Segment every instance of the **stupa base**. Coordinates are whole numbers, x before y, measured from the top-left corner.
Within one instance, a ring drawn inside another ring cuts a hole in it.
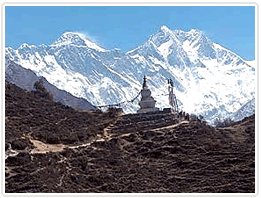
[[[159,108],[143,108],[145,109],[140,109],[136,112],[139,113],[144,113],[156,111],[159,111]]]

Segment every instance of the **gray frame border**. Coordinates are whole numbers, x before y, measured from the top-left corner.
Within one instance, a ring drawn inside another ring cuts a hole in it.
[[[37,197],[83,197],[89,196],[90,197],[101,197],[105,196],[114,197],[126,197],[141,196],[159,197],[157,196],[170,197],[174,196],[181,197],[220,197],[224,196],[229,197],[255,197],[259,195],[259,133],[258,135],[259,127],[259,81],[259,41],[259,6],[257,2],[207,2],[209,3],[203,2],[36,2],[4,2],[1,6],[1,52],[1,58],[2,62],[1,71],[2,78],[1,83],[1,118],[1,127],[2,131],[1,136],[2,140],[1,165],[3,165],[2,170],[2,176],[4,181],[1,187],[1,195],[5,197],[35,197],[37,194]],[[5,172],[3,168],[5,165],[4,155],[5,135],[4,133],[5,129],[5,121],[2,119],[5,118],[5,98],[4,100],[5,92],[5,80],[4,82],[5,75],[5,71],[4,67],[5,63],[4,55],[5,49],[5,6],[16,6],[21,6],[81,6],[79,5],[86,6],[218,6],[238,6],[242,5],[247,6],[255,6],[255,44],[256,76],[256,95],[255,102],[256,106],[255,111],[255,193],[248,193],[244,194],[232,193],[234,194],[224,193],[220,194],[214,193],[213,194],[207,193],[192,193],[188,195],[187,193],[169,193],[163,194],[157,193],[153,194],[149,193],[135,193],[131,194],[125,193],[120,194],[118,193],[106,193],[102,194],[94,193],[82,193],[84,194],[66,193],[62,194],[56,193],[42,193],[38,194],[30,193],[25,194],[13,193],[5,193],[5,188],[4,186],[5,182],[4,178]]]

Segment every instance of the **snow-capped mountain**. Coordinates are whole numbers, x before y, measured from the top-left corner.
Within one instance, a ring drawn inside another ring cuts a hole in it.
[[[25,44],[21,45],[18,49],[6,48],[6,54],[10,59],[26,68],[33,70],[39,76],[43,76],[51,83],[61,89],[65,90],[78,97],[82,97],[86,99],[96,106],[100,105],[113,104],[133,99],[139,92],[141,88],[143,76],[146,75],[148,79],[148,85],[152,92],[152,96],[157,100],[156,106],[160,108],[169,107],[168,100],[167,78],[171,78],[174,83],[174,90],[178,100],[179,108],[186,112],[204,116],[206,120],[210,121],[217,117],[224,118],[230,116],[239,109],[247,102],[255,97],[255,67],[251,66],[240,57],[231,51],[207,38],[203,31],[193,29],[187,32],[179,30],[171,30],[164,25],[156,33],[149,38],[146,42],[135,49],[125,53],[118,49],[109,50],[105,50],[89,40],[82,34],[70,32],[65,33],[50,45],[43,45],[37,46]],[[139,109],[137,99],[133,103],[129,103],[123,106],[124,112],[134,112]]]
[[[84,110],[89,109],[95,109],[95,107],[90,104],[87,100],[82,98],[78,98],[67,92],[63,90],[59,90],[58,88],[51,84],[43,77],[38,77],[34,72],[29,69],[26,69],[19,65],[11,61],[7,58],[5,60],[5,79],[10,83],[12,83],[17,85],[21,88],[26,90],[29,91],[35,90],[34,86],[35,82],[40,80],[45,88],[45,89],[49,90],[52,95],[55,102],[60,102],[65,105],[72,107],[72,108]]]

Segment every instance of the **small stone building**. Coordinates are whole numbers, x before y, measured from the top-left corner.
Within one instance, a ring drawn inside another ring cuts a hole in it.
[[[136,112],[141,113],[145,113],[153,111],[157,111],[160,109],[155,107],[156,101],[151,95],[151,92],[147,85],[147,81],[146,76],[144,76],[143,85],[143,87],[141,91],[141,95],[142,97],[140,103],[139,101],[140,109]]]

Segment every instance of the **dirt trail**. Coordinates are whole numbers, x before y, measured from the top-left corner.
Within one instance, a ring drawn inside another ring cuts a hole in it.
[[[53,152],[61,152],[66,146],[62,144],[47,144],[37,140],[31,140],[33,139],[29,140],[33,143],[36,148],[35,148],[30,152],[31,154],[40,153]]]
[[[38,153],[57,152],[60,152],[64,150],[66,148],[73,149],[77,148],[90,146],[92,143],[102,141],[106,141],[106,140],[98,136],[96,136],[98,137],[89,142],[73,146],[61,144],[49,144],[42,142],[38,140],[34,140],[32,139],[30,140],[34,145],[35,148],[29,153],[33,154]]]
[[[158,131],[163,130],[170,129],[174,128],[183,124],[187,124],[190,122],[188,121],[182,121],[176,124],[164,127],[157,128],[155,129],[150,130],[152,131]]]
[[[38,140],[35,140],[30,137],[30,141],[33,143],[35,148],[30,152],[31,154],[38,153],[46,153],[51,151],[52,152],[60,152],[66,148],[74,149],[76,148],[89,146],[93,143],[96,142],[105,141],[109,141],[111,138],[111,136],[109,132],[112,127],[113,129],[114,124],[119,120],[120,120],[120,117],[119,117],[112,123],[105,128],[104,127],[104,131],[103,135],[101,135],[97,134],[97,136],[87,143],[80,144],[78,145],[72,146],[61,144],[49,144],[42,142]]]
[[[108,126],[109,127],[104,128],[104,135],[97,135],[97,138],[96,138],[91,141],[87,143],[77,145],[73,146],[66,145],[62,144],[49,144],[36,140],[30,138],[30,140],[34,145],[35,148],[30,152],[31,154],[38,153],[46,153],[51,151],[52,152],[60,152],[66,148],[74,149],[75,148],[90,146],[91,144],[95,142],[110,141],[111,138],[116,136],[115,135],[113,136],[110,134],[110,130],[114,127],[114,125],[120,118],[113,123]],[[183,121],[177,124],[173,125],[171,125],[166,127],[162,127],[150,130],[153,131],[159,131],[165,129],[171,129],[176,127],[182,124],[189,123],[188,121]],[[126,134],[119,135],[120,138],[123,137],[131,135],[128,133]],[[18,153],[19,152],[15,153],[18,154]]]

